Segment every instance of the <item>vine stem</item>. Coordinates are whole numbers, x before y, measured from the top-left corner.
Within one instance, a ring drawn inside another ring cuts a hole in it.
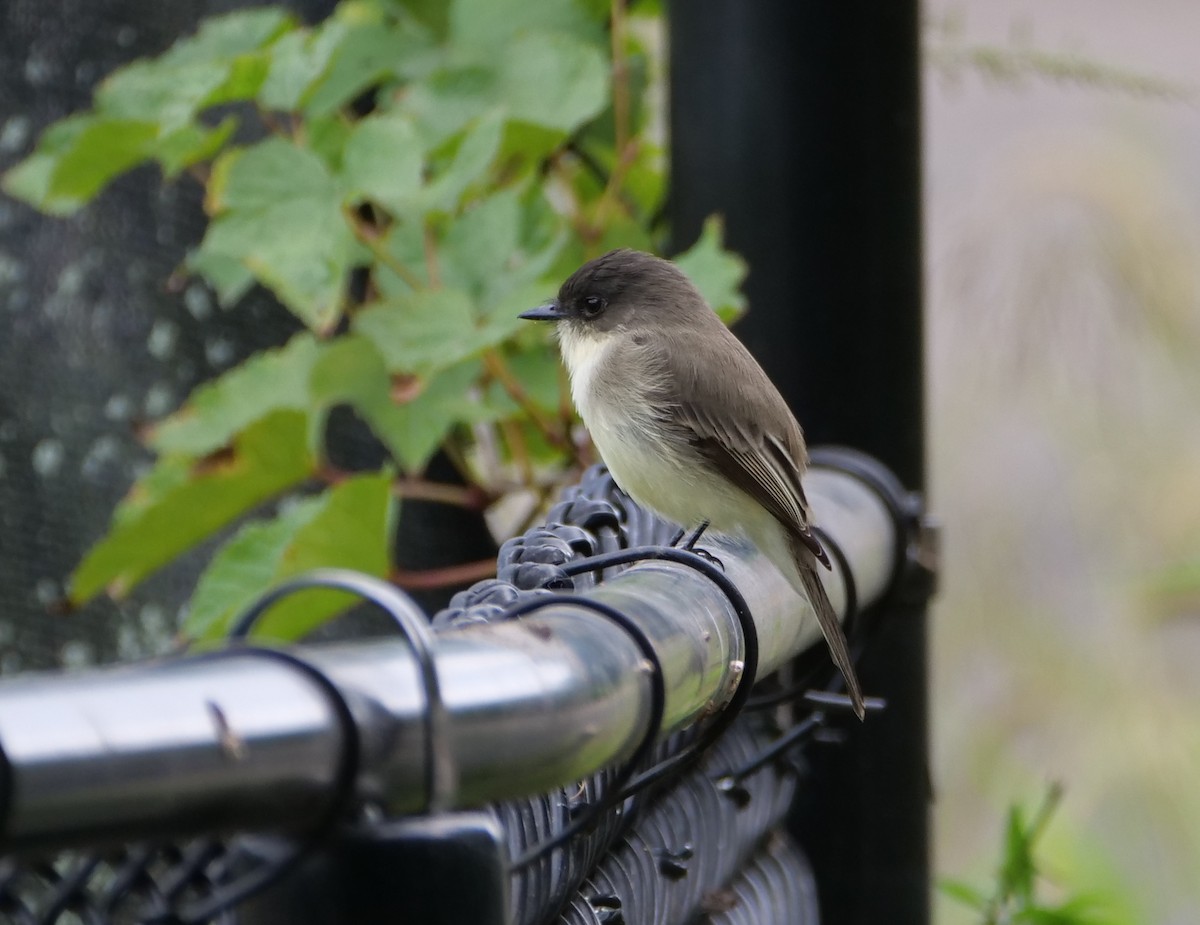
[[[630,130],[630,101],[629,70],[626,52],[626,17],[625,0],[611,0],[611,27],[610,31],[612,63],[614,124],[615,136],[615,148],[618,153],[624,152],[628,142]]]
[[[409,268],[388,251],[383,245],[378,231],[366,223],[350,208],[343,208],[343,214],[352,233],[372,254],[379,262],[393,271],[406,283],[415,290],[425,288],[425,283]]]
[[[471,582],[496,575],[496,558],[487,559],[431,569],[412,570],[408,569],[393,569],[389,576],[390,580],[399,587],[410,590],[429,590]]]
[[[491,492],[476,484],[462,485],[432,481],[418,477],[400,476],[391,480],[391,491],[393,495],[404,499],[440,502],[472,510],[482,511],[487,509],[495,499]],[[360,473],[343,470],[325,463],[315,474],[326,485],[335,486]]]
[[[498,381],[508,394],[521,408],[550,444],[560,450],[571,451],[570,439],[558,431],[552,422],[532,400],[524,388],[495,349],[489,349],[483,353],[484,364],[490,374]]]

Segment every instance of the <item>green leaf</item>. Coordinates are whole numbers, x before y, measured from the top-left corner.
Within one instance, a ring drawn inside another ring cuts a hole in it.
[[[218,160],[209,186],[208,206],[217,213],[192,264],[211,267],[214,256],[240,261],[259,281],[273,290],[282,302],[310,328],[327,331],[339,317],[346,276],[359,252],[342,212],[340,189],[322,160],[316,154],[282,139],[273,138]]]
[[[311,375],[309,389],[313,402],[323,407],[344,403],[353,407],[367,423],[406,472],[418,472],[454,425],[478,412],[479,403],[469,398],[468,391],[479,377],[479,364],[466,363],[428,376],[408,376],[397,383],[395,389],[377,342],[368,339],[356,326],[355,333],[326,344]],[[433,296],[435,292],[422,292],[421,296]]]
[[[463,289],[473,297],[481,313],[499,322],[506,311],[513,316],[550,296],[557,281],[543,282],[569,232],[564,219],[555,213],[547,226],[541,221],[550,211],[539,189],[534,188],[532,196],[518,187],[508,187],[470,206],[449,226],[441,242],[440,252],[443,280],[449,286]],[[541,300],[522,305],[511,298]]]
[[[289,503],[274,520],[248,522],[216,553],[197,582],[182,629],[191,638],[217,638],[225,632],[233,616],[244,609],[272,586],[278,580],[280,561],[301,527],[308,525],[322,508],[327,496],[323,495]]]
[[[308,380],[318,354],[318,346],[311,334],[303,333],[293,337],[285,347],[256,354],[220,377],[197,388],[182,408],[154,427],[149,443],[158,453],[198,455],[210,453],[229,444],[237,433],[272,412],[280,410],[305,410],[309,407]]]
[[[263,47],[294,27],[295,23],[290,13],[276,7],[263,6],[234,12],[205,19],[195,35],[177,42],[160,60],[179,65],[208,60],[227,60]]]
[[[426,381],[414,380],[403,384],[400,404],[390,404],[365,414],[377,434],[409,474],[420,472],[438,447],[457,423],[488,418],[480,401],[472,397],[472,389],[478,382],[481,372],[479,361],[470,360],[462,364],[439,372]]]
[[[258,91],[258,102],[267,109],[285,111],[299,109],[311,87],[324,76],[334,55],[349,32],[348,24],[333,17],[311,30],[297,30],[282,37],[274,44],[267,74]]]
[[[230,115],[217,126],[210,128],[189,124],[158,138],[152,149],[155,157],[159,160],[166,175],[171,177],[191,165],[214,157],[230,138],[237,126],[237,119]]]
[[[354,24],[341,37],[326,69],[301,99],[306,114],[310,116],[330,113],[347,104],[369,88],[401,76],[412,76],[431,67],[433,46],[428,37],[403,27],[375,22]]]
[[[564,35],[542,33],[523,36],[515,41],[500,63],[498,91],[512,118],[568,133],[599,114],[608,103],[609,69],[603,55],[595,46]]]
[[[739,289],[748,271],[744,260],[723,248],[723,224],[719,216],[712,216],[706,220],[700,237],[692,247],[675,258],[674,262],[691,280],[712,308],[728,323],[738,316],[745,308],[745,299]]]
[[[356,476],[317,496],[303,499],[286,506],[274,520],[246,524],[214,557],[197,584],[183,627],[193,637],[218,638],[228,627],[232,619],[277,583],[316,568],[346,568],[381,577],[387,575],[392,500],[388,473]],[[348,595],[329,591],[299,594],[271,608],[257,628],[256,635],[296,640],[353,601]]]
[[[453,211],[469,188],[481,181],[489,169],[498,151],[502,135],[503,119],[499,112],[493,111],[480,119],[467,132],[460,143],[449,166],[432,180],[424,189],[420,197],[422,210]]]
[[[216,291],[220,306],[227,308],[237,302],[254,284],[254,276],[248,268],[236,255],[222,254],[198,247],[187,256],[186,265],[189,270],[202,276]]]
[[[314,407],[326,407],[341,403],[370,405],[389,397],[390,381],[385,363],[376,345],[357,333],[339,337],[323,344],[310,371],[306,390]]]
[[[510,262],[519,251],[522,213],[520,189],[510,187],[499,191],[466,209],[447,229],[441,245],[443,279],[448,286],[461,288],[477,299],[482,299],[498,280],[507,276]]]
[[[391,226],[380,243],[388,258],[373,265],[374,278],[380,293],[385,299],[395,296],[406,296],[414,290],[407,277],[414,278],[422,287],[429,286],[425,252],[425,228],[418,217],[399,220]],[[406,269],[407,273],[403,276],[396,272],[392,264],[398,264]]]
[[[986,909],[989,899],[984,893],[966,882],[952,879],[941,879],[938,884],[939,890],[945,895],[977,911],[982,911]]]
[[[410,119],[398,112],[365,118],[358,123],[347,140],[343,154],[342,176],[347,195],[353,201],[369,199],[394,211],[401,211],[410,206],[421,185],[424,156],[417,134]]]
[[[100,84],[95,97],[97,110],[109,117],[152,122],[173,129],[188,123],[203,106],[209,96],[215,94],[228,78],[230,62],[217,60],[200,60],[174,65],[159,59],[137,61],[113,73]]]
[[[457,50],[498,58],[507,56],[515,40],[532,32],[550,32],[563,33],[576,39],[598,44],[604,41],[603,19],[575,0],[543,0],[533,4],[525,0],[455,0],[451,8],[449,27],[450,44]]]
[[[265,79],[270,64],[269,57],[260,51],[295,25],[288,13],[274,8],[258,8],[206,20],[195,36],[182,40],[158,58],[134,62],[110,75],[96,91],[96,110],[112,117],[151,121],[170,131],[187,123],[204,107],[253,98]]]
[[[389,371],[426,377],[451,366],[491,345],[492,341],[477,328],[471,299],[465,292],[455,289],[433,289],[418,291],[373,305],[359,313],[353,321],[353,330],[369,339],[379,349]]]
[[[249,210],[269,208],[294,197],[336,200],[338,191],[337,184],[321,160],[309,151],[281,138],[269,139],[230,155],[222,183],[209,190],[209,202],[219,213],[228,210]]]
[[[249,510],[309,477],[315,465],[305,446],[306,425],[302,413],[277,412],[255,423],[239,436],[233,448],[195,464],[172,457],[161,459],[156,467],[166,472],[147,476],[136,483],[109,533],[89,551],[70,579],[69,598],[79,605],[103,590],[118,599],[153,572]]]
[[[1004,856],[1000,876],[1000,881],[1005,892],[1027,903],[1032,899],[1034,888],[1035,866],[1032,854],[1032,846],[1020,807],[1012,807],[1009,812],[1005,838]]]
[[[425,147],[430,150],[444,143],[494,107],[497,76],[493,68],[473,64],[443,67],[407,87],[403,104],[405,112],[412,115]]]
[[[55,124],[43,134],[35,153],[4,175],[4,188],[6,192],[52,214],[69,214],[85,204],[116,176],[149,158],[157,133],[157,127],[150,123],[85,115],[71,117]]]

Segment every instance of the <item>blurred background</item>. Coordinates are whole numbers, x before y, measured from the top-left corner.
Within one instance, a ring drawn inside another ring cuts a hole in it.
[[[1200,921],[1200,451],[1200,123],[1198,110],[1200,5],[1170,0],[1132,5],[1113,0],[925,4],[925,177],[931,506],[945,524],[942,582],[933,620],[933,731],[937,870],[979,883],[995,862],[1006,804],[1034,806],[1052,779],[1065,785],[1065,798],[1043,841],[1046,871],[1079,891],[1108,897],[1118,921],[1182,924]],[[943,900],[939,921],[966,922],[971,918]],[[1027,69],[1034,58],[1056,78]]]
[[[1101,898],[1112,922],[1195,925],[1200,915],[1200,453],[1200,55],[1200,6],[1188,0],[1128,4],[1113,0],[974,1],[925,5],[925,173],[931,505],[945,526],[943,572],[933,625],[933,767],[937,871],[983,885],[993,879],[1009,805],[1036,806],[1050,781],[1062,782],[1066,795],[1041,844],[1045,872],[1065,890]],[[144,168],[73,219],[47,219],[8,199],[0,200],[0,672],[107,661],[164,647],[205,552],[157,577],[119,605],[102,601],[73,616],[57,611],[63,578],[105,526],[112,508],[148,457],[135,437],[139,426],[175,408],[195,384],[292,331],[291,319],[265,299],[243,313],[219,313],[205,288],[172,278],[183,248],[200,236],[203,221],[195,186],[158,184],[156,171]],[[53,17],[36,0],[0,0],[0,170],[24,157],[46,124],[88,104],[94,82],[126,60],[160,51],[205,16],[240,3],[64,3]],[[954,925],[979,919],[941,898],[937,921]],[[297,5],[311,21],[329,6]]]

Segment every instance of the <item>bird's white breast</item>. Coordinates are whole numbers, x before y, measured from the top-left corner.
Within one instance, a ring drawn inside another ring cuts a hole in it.
[[[744,495],[716,472],[687,445],[670,446],[660,419],[666,409],[651,407],[648,396],[654,392],[643,378],[652,372],[646,368],[631,376],[626,363],[617,363],[613,351],[622,347],[615,339],[573,335],[564,330],[561,344],[571,381],[572,398],[601,457],[619,486],[643,506],[685,526],[710,520],[716,529],[740,533],[746,511]]]

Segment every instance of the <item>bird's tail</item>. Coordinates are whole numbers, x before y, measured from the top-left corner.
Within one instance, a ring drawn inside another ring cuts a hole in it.
[[[810,549],[796,539],[791,542],[792,557],[804,591],[811,602],[819,624],[830,651],[833,662],[844,677],[855,714],[860,720],[864,718],[865,708],[861,687],[849,653],[847,641],[840,622],[817,571],[817,561]]]

